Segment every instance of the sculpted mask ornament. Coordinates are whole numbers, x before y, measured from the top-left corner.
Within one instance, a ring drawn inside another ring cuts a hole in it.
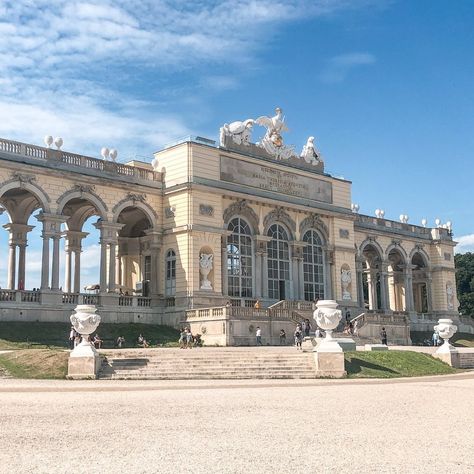
[[[200,289],[205,290],[212,290],[212,285],[208,278],[208,276],[212,269],[213,265],[213,254],[206,254],[202,253],[200,256],[200,273],[202,278],[201,281],[201,285]]]
[[[349,290],[349,287],[352,281],[351,275],[351,271],[349,270],[343,269],[342,268],[341,273],[342,298],[345,300],[350,300],[351,298],[351,294]]]

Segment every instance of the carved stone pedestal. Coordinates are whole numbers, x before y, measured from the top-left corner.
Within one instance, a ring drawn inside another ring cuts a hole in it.
[[[341,378],[345,376],[346,374],[344,363],[344,354],[342,351],[338,352],[323,352],[319,350],[313,353],[314,355],[316,367],[316,377],[326,377]]]
[[[82,343],[75,348],[71,353],[68,362],[68,378],[73,379],[95,379],[100,368],[101,362],[99,354],[91,344],[87,342],[88,343]]]

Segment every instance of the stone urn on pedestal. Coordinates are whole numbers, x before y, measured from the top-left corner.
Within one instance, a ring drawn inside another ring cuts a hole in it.
[[[336,339],[333,338],[332,334],[333,330],[337,327],[342,317],[342,311],[336,308],[339,306],[335,300],[320,300],[316,303],[317,308],[314,312],[314,318],[318,326],[325,331],[326,336],[314,350],[314,354],[316,366],[316,373],[318,376],[333,377],[343,377],[346,373],[344,365],[344,356],[343,349]]]
[[[434,329],[445,342],[437,349],[436,353],[447,353],[457,350],[449,343],[449,339],[455,334],[457,330],[457,326],[452,323],[454,322],[450,319],[438,319],[438,325],[434,326]]]
[[[71,315],[70,320],[74,328],[81,336],[81,343],[76,346],[70,355],[68,365],[68,378],[96,378],[100,365],[100,356],[89,339],[90,335],[95,332],[102,318],[96,313],[97,309],[94,305],[78,305],[75,309],[75,314]]]

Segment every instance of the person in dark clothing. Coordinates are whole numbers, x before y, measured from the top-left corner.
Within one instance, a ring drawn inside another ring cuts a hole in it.
[[[385,327],[382,327],[380,334],[382,344],[387,345],[387,333],[385,329]]]

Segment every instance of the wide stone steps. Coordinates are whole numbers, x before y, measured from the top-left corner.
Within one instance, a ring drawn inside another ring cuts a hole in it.
[[[474,353],[466,353],[460,352],[459,354],[459,358],[460,368],[467,369],[474,368]]]
[[[315,367],[312,353],[292,352],[288,351],[284,354],[268,351],[264,353],[221,350],[195,350],[163,350],[156,354],[152,353],[109,355],[104,358],[99,375],[100,379],[161,379],[165,380],[212,379],[264,379],[315,378]]]

